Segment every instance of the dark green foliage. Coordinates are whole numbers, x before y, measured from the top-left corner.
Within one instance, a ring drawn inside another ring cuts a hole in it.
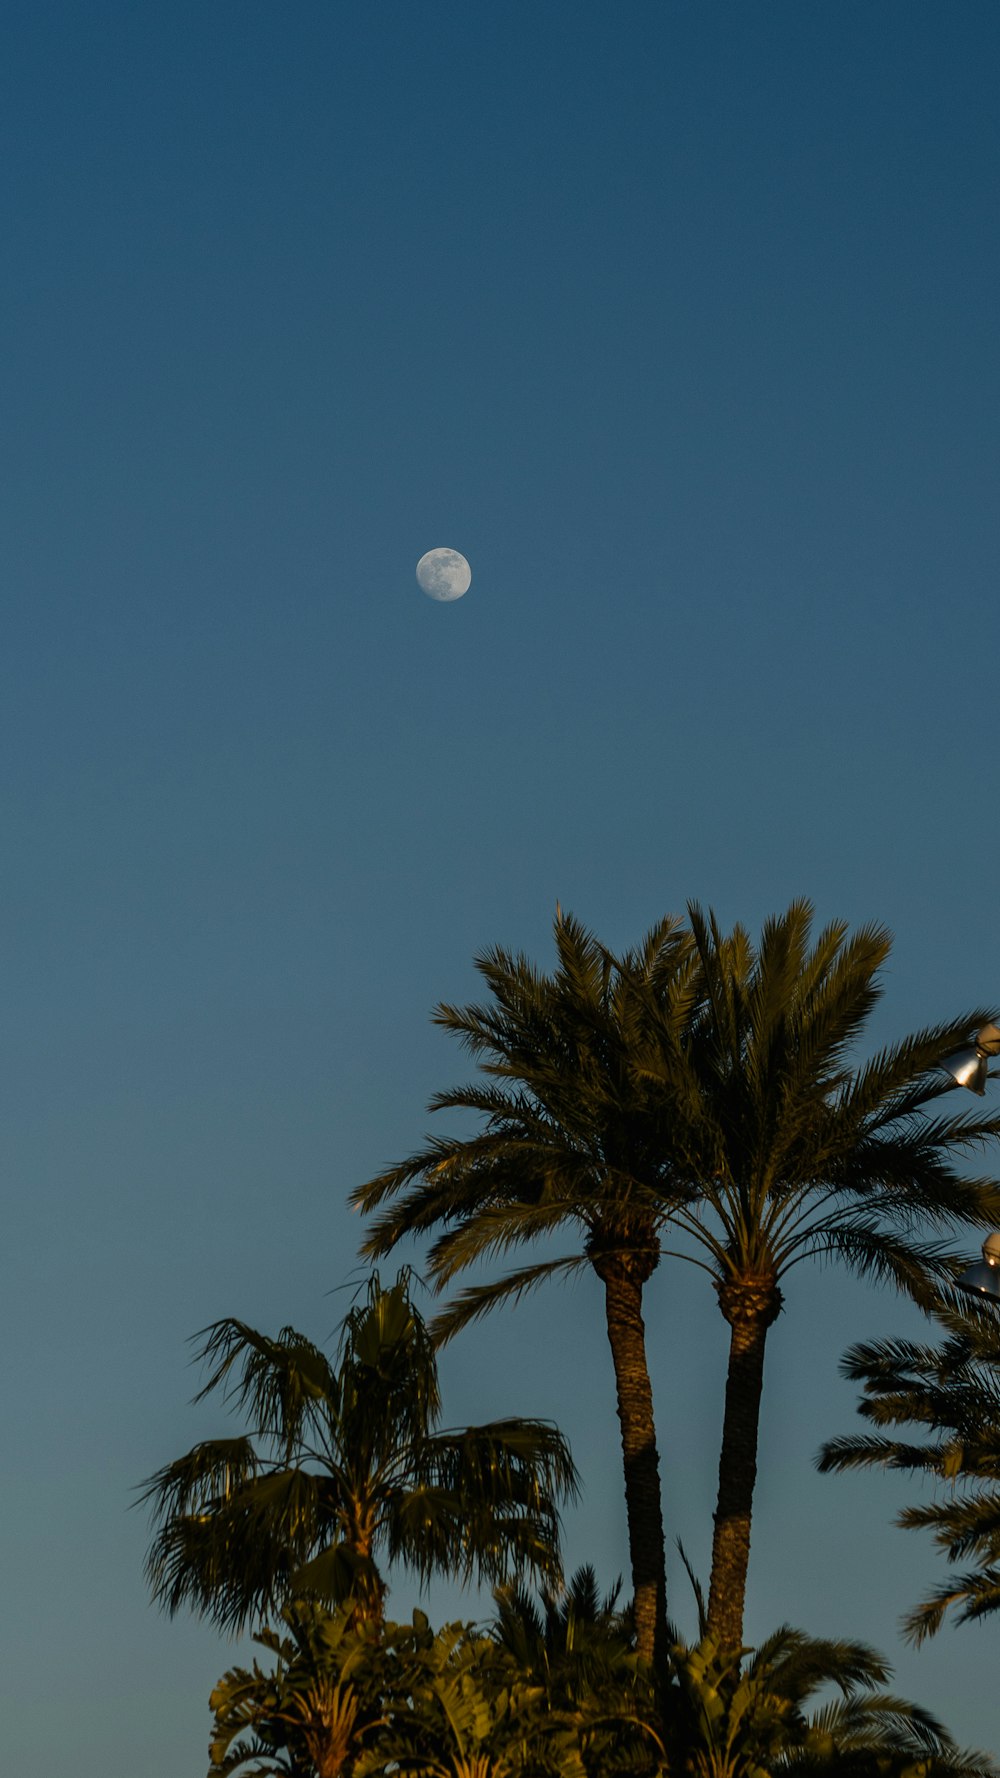
[[[945,1485],[932,1501],[902,1510],[896,1522],[907,1528],[928,1529],[949,1562],[974,1564],[938,1587],[905,1621],[906,1634],[917,1643],[939,1629],[950,1606],[961,1623],[1000,1611],[1000,1317],[994,1303],[947,1290],[940,1296],[933,1316],[945,1335],[937,1346],[901,1341],[859,1343],[846,1354],[842,1369],[865,1387],[858,1411],[878,1432],[832,1440],[823,1447],[818,1466],[825,1471],[878,1467],[930,1478]],[[917,1438],[901,1439],[888,1435],[892,1428],[908,1429]]]
[[[561,1593],[544,1586],[535,1600],[521,1588],[501,1590],[496,1593],[497,1615],[490,1632],[509,1664],[540,1692],[546,1711],[571,1734],[585,1773],[650,1774],[660,1770],[662,1750],[661,1732],[648,1668],[636,1657],[634,1612],[617,1608],[620,1583],[602,1599],[593,1568],[584,1565]]]
[[[210,1749],[212,1778],[243,1771],[246,1778],[378,1778],[388,1770],[406,1778],[598,1778],[601,1773],[652,1777],[658,1767],[655,1734],[638,1723],[635,1698],[619,1681],[614,1688],[580,1683],[569,1696],[556,1698],[530,1666],[517,1661],[500,1637],[484,1635],[455,1623],[435,1634],[419,1611],[409,1625],[357,1620],[347,1605],[330,1612],[313,1602],[295,1602],[284,1609],[282,1634],[263,1630],[255,1640],[275,1657],[272,1667],[232,1668],[211,1696],[216,1726]]]
[[[225,1778],[237,1771],[280,1778],[336,1778],[341,1771],[351,1771],[358,1757],[387,1726],[386,1700],[393,1647],[392,1626],[383,1633],[369,1620],[359,1621],[349,1604],[330,1611],[314,1601],[292,1601],[281,1613],[282,1631],[262,1628],[253,1639],[275,1658],[266,1670],[255,1660],[251,1669],[236,1667],[227,1672],[209,1699],[216,1723],[210,1746],[210,1778]]]
[[[329,1611],[314,1602],[293,1602],[284,1609],[281,1632],[262,1631],[255,1640],[273,1656],[271,1667],[232,1668],[211,1696],[215,1720],[209,1778],[380,1778],[390,1771],[402,1778],[688,1778],[926,1778],[984,1778],[994,1770],[983,1756],[961,1752],[931,1714],[883,1690],[890,1669],[865,1645],[817,1640],[783,1628],[745,1660],[706,1637],[692,1649],[679,1644],[672,1650],[668,1685],[655,1702],[647,1672],[627,1648],[627,1622],[596,1591],[592,1575],[581,1572],[561,1600],[546,1592],[538,1607],[524,1596],[508,1596],[490,1635],[455,1623],[435,1634],[419,1611],[408,1625],[358,1620],[348,1605]]]
[[[345,1317],[336,1363],[290,1327],[272,1339],[234,1320],[221,1321],[208,1330],[200,1352],[212,1368],[202,1396],[220,1389],[251,1425],[244,1437],[203,1443],[150,1478],[143,1493],[159,1527],[149,1554],[148,1573],[154,1596],[172,1612],[185,1603],[229,1629],[279,1610],[289,1597],[308,1595],[327,1602],[352,1599],[359,1614],[379,1614],[385,1588],[383,1566],[400,1562],[424,1580],[440,1572],[496,1584],[519,1572],[555,1576],[559,1573],[557,1504],[576,1493],[576,1477],[568,1449],[555,1427],[540,1421],[508,1420],[450,1431],[437,1431],[440,1409],[436,1361],[427,1328],[412,1302],[406,1273],[386,1289],[373,1277],[366,1298]]]
[[[381,1257],[405,1235],[437,1233],[430,1252],[430,1271],[440,1286],[485,1257],[502,1257],[537,1238],[576,1227],[582,1250],[565,1258],[523,1267],[492,1284],[468,1288],[435,1324],[437,1337],[447,1337],[498,1302],[519,1297],[550,1276],[585,1267],[594,1249],[645,1252],[648,1237],[669,1213],[674,1186],[662,1095],[654,1080],[660,1026],[665,1019],[683,1023],[692,1004],[690,942],[674,919],[661,921],[638,950],[617,958],[573,918],[560,913],[555,924],[556,970],[545,976],[523,956],[496,949],[477,956],[476,965],[492,996],[490,1005],[439,1006],[434,1021],[457,1036],[491,1079],[435,1095],[431,1110],[474,1110],[484,1119],[480,1134],[467,1138],[440,1137],[353,1193],[351,1201],[375,1217],[362,1252]]]
[[[713,916],[689,909],[699,965],[699,1013],[679,1035],[664,1029],[661,1060],[663,1086],[671,1101],[672,1166],[689,1181],[695,1202],[675,1209],[673,1220],[704,1248],[720,1282],[750,1276],[778,1280],[791,1265],[810,1255],[836,1254],[859,1271],[918,1292],[939,1262],[939,1248],[916,1237],[916,1230],[990,1225],[1000,1214],[1000,1191],[992,1179],[969,1177],[956,1162],[1000,1133],[1000,1118],[953,1100],[947,1112],[939,1105],[952,1085],[939,1069],[941,1057],[964,1042],[987,1015],[981,1010],[921,1031],[856,1067],[852,1053],[882,992],[881,971],[891,948],[887,931],[870,926],[849,937],[846,922],[833,922],[812,939],[812,909],[802,900],[766,923],[756,945],[740,925],[725,936]]]
[[[726,1651],[708,1636],[692,1649],[678,1644],[671,1655],[674,1681],[666,1701],[667,1771],[704,1778],[803,1778],[812,1773],[847,1778],[971,1778],[994,1771],[986,1756],[958,1749],[940,1723],[924,1710],[881,1690],[891,1672],[883,1660],[864,1644],[815,1639],[784,1626],[756,1650]]]

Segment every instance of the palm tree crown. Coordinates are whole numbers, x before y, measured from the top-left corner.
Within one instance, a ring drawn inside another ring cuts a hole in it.
[[[379,1617],[385,1590],[383,1564],[403,1563],[424,1581],[437,1571],[498,1585],[515,1573],[559,1576],[557,1504],[576,1493],[576,1474],[567,1446],[553,1425],[535,1420],[510,1420],[439,1432],[440,1403],[434,1350],[403,1273],[391,1288],[372,1278],[367,1295],[345,1318],[336,1364],[291,1327],[272,1339],[235,1320],[224,1320],[209,1328],[200,1353],[213,1367],[201,1396],[223,1387],[251,1422],[249,1435],[202,1443],[152,1476],[142,1492],[159,1526],[146,1564],[154,1596],[173,1613],[184,1602],[228,1629],[279,1609],[290,1597],[355,1602],[359,1614]]]

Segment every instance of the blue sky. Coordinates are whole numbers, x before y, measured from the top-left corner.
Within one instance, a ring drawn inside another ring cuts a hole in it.
[[[694,897],[752,925],[806,893],[822,915],[887,922],[898,938],[872,1043],[999,995],[993,757],[998,627],[998,13],[991,4],[458,4],[50,4],[6,19],[0,124],[3,201],[0,725],[3,1241],[3,1728],[8,1757],[42,1770],[168,1778],[205,1762],[208,1692],[233,1653],[202,1625],[159,1618],[142,1591],[143,1521],[128,1505],[138,1480],[220,1422],[191,1408],[186,1336],[223,1313],[325,1335],[341,1316],[360,1234],[346,1192],[420,1141],[430,1092],[465,1077],[466,1063],[427,1022],[434,1002],[472,994],[474,951],[501,942],[548,961],[555,899],[617,945]],[[771,1342],[749,1611],[752,1636],[780,1622],[869,1638],[896,1659],[900,1688],[940,1711],[961,1739],[998,1750],[995,1626],[946,1632],[918,1656],[900,1646],[895,1624],[937,1572],[929,1546],[889,1525],[907,1490],[889,1480],[816,1478],[815,1447],[854,1418],[836,1363],[849,1341],[909,1325],[895,1302],[823,1271],[798,1277]],[[572,1439],[587,1491],[565,1527],[569,1562],[594,1557],[609,1582],[627,1562],[610,1369],[592,1280],[468,1333],[444,1359],[450,1419],[523,1411],[555,1416]],[[674,1264],[654,1280],[648,1321],[670,1527],[706,1571],[725,1352],[723,1323],[700,1275]],[[474,573],[466,599],[437,607],[415,587],[416,559],[437,544],[463,550]],[[475,1610],[441,1589],[431,1611]]]

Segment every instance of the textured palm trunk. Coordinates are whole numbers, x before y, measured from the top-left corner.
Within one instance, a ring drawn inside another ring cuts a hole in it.
[[[637,1652],[661,1673],[666,1655],[666,1599],[664,1535],[658,1459],[642,1312],[642,1288],[658,1259],[658,1249],[651,1252],[591,1252],[591,1259],[605,1287],[607,1329],[614,1367],[623,1456],[627,1520],[634,1595]]]
[[[364,1512],[356,1512],[352,1533],[347,1539],[350,1550],[359,1563],[359,1574],[353,1590],[354,1606],[350,1621],[352,1629],[369,1622],[381,1628],[384,1618],[386,1584],[382,1579],[372,1554],[374,1538],[372,1525]]]
[[[722,1312],[731,1327],[731,1335],[713,1548],[708,1614],[708,1630],[724,1648],[742,1647],[744,1607],[749,1559],[753,1497],[756,1480],[760,1406],[767,1331],[781,1311],[782,1296],[773,1278],[731,1279],[716,1286]]]

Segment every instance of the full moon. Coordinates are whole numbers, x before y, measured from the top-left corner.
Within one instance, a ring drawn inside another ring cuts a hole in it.
[[[423,592],[436,601],[447,602],[456,600],[466,593],[471,583],[471,571],[469,563],[462,554],[452,549],[440,547],[426,552],[417,563],[416,578]]]

